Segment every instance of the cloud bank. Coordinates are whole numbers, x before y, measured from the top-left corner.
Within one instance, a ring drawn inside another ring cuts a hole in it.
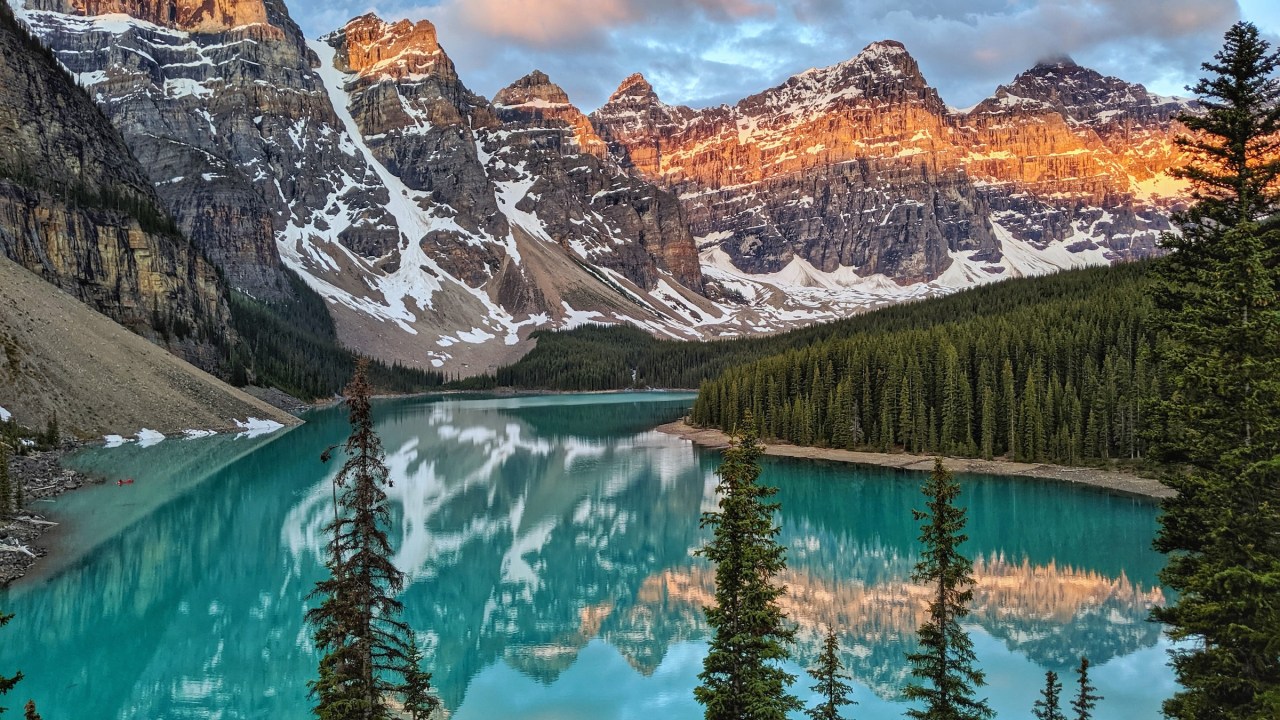
[[[599,107],[627,74],[643,71],[665,101],[699,106],[734,101],[775,84],[804,69],[840,63],[876,39],[902,40],[948,104],[971,106],[1044,57],[1068,54],[1081,64],[1167,94],[1179,93],[1199,75],[1199,65],[1220,48],[1222,33],[1243,14],[1235,0],[899,0],[469,0],[379,0],[371,5],[353,0],[332,0],[321,7],[303,0],[286,0],[291,13],[310,37],[316,37],[337,28],[351,17],[371,11],[387,19],[429,19],[438,26],[439,36],[469,88],[488,96],[535,68],[546,72],[586,111]],[[1248,19],[1258,5],[1246,5],[1243,15]],[[1268,17],[1258,23],[1268,30]]]

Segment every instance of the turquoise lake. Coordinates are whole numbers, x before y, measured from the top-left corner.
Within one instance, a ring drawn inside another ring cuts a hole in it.
[[[428,640],[433,683],[455,720],[701,718],[692,696],[708,636],[700,608],[711,598],[713,573],[693,552],[707,540],[698,516],[713,505],[717,454],[652,430],[687,413],[692,394],[631,393],[490,398],[454,396],[383,401],[374,408],[394,484],[390,489],[394,561],[408,576],[405,619]],[[61,525],[52,538],[55,554],[0,595],[0,609],[17,616],[0,634],[0,675],[19,669],[27,675],[3,704],[16,708],[32,697],[48,719],[308,718],[307,684],[318,662],[302,617],[321,564],[334,463],[321,464],[319,454],[349,433],[344,408],[314,412],[303,427],[261,438],[217,437],[83,452],[73,464],[110,479],[135,477],[133,486],[96,485],[39,507]],[[1156,503],[1054,483],[983,476],[961,476],[970,540],[961,548],[975,560],[975,601],[967,623],[989,683],[982,691],[1001,718],[1028,718],[1046,669],[1057,670],[1069,686],[1079,655],[1089,656],[1102,700],[1094,716],[1102,720],[1159,718],[1159,705],[1175,688],[1162,629],[1147,620],[1150,608],[1167,600],[1155,577],[1164,559],[1152,550]],[[792,689],[806,702],[812,697],[804,671],[828,625],[836,628],[859,704],[845,713],[861,720],[902,717],[907,706],[898,700],[925,600],[907,578],[919,554],[911,508],[923,508],[920,474],[840,464],[766,458],[762,480],[779,488],[781,536],[788,558],[786,611],[799,628],[791,669],[800,676]]]

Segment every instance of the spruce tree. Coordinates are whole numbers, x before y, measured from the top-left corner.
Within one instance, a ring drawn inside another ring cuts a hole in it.
[[[38,713],[34,701],[29,699],[24,708],[24,720],[42,720],[41,716]]]
[[[819,694],[821,702],[804,712],[815,720],[844,720],[839,711],[840,707],[856,703],[848,697],[853,688],[844,681],[843,668],[838,655],[838,643],[834,628],[828,628],[821,653],[815,666],[806,671],[816,683],[810,689]]]
[[[1077,671],[1077,694],[1070,705],[1076,714],[1076,720],[1091,720],[1092,712],[1099,700],[1104,699],[1096,693],[1096,689],[1090,682],[1088,673],[1089,665],[1088,659],[1082,656]]]
[[[715,564],[715,605],[703,607],[712,636],[694,697],[704,706],[706,720],[783,720],[789,711],[801,709],[800,701],[786,690],[795,677],[777,666],[790,656],[785,644],[794,639],[795,630],[785,624],[786,618],[777,600],[786,592],[774,579],[785,567],[785,550],[776,541],[780,528],[772,521],[779,504],[767,502],[778,489],[758,484],[762,449],[757,441],[753,418],[748,415],[723,455],[723,460],[717,471],[720,510],[703,513],[700,527],[713,529],[713,539],[697,552]]]
[[[1162,459],[1179,467],[1163,480],[1178,493],[1164,503],[1156,548],[1170,556],[1160,579],[1177,593],[1176,604],[1154,611],[1175,640],[1189,640],[1171,654],[1180,689],[1163,707],[1169,718],[1271,718],[1280,710],[1280,618],[1270,607],[1270,599],[1280,595],[1280,235],[1275,222],[1280,161],[1280,82],[1274,77],[1280,58],[1250,23],[1237,23],[1226,34],[1223,48],[1203,68],[1209,74],[1193,87],[1205,112],[1181,119],[1198,134],[1183,141],[1196,160],[1180,173],[1194,184],[1194,204],[1176,219],[1182,234],[1163,239],[1175,252],[1160,262],[1155,295],[1158,323],[1167,333],[1160,347],[1160,364],[1170,369],[1164,401],[1156,407],[1153,425],[1164,429],[1151,448]]]
[[[309,684],[318,701],[313,711],[321,720],[380,720],[393,717],[389,704],[394,694],[401,693],[421,669],[413,664],[409,627],[398,619],[403,607],[395,596],[403,589],[404,575],[390,562],[391,548],[383,527],[390,521],[383,487],[390,484],[380,439],[373,429],[367,362],[361,360],[345,392],[352,432],[343,446],[347,459],[334,479],[335,517],[326,527],[331,536],[326,564],[331,576],[317,583],[311,597],[321,599],[320,605],[307,611],[307,620],[314,628],[315,646],[324,653],[319,664],[318,679]],[[406,682],[394,683],[389,677],[397,674]]]
[[[425,720],[440,707],[440,700],[431,693],[430,679],[431,674],[422,670],[424,658],[416,633],[410,632],[408,662],[403,678],[404,682],[401,693],[403,699],[402,712],[412,720]]]
[[[1066,720],[1060,705],[1060,698],[1062,686],[1056,673],[1052,671],[1046,671],[1045,687],[1041,690],[1041,698],[1035,701],[1033,708],[1033,716],[1038,720]]]
[[[23,676],[22,672],[17,672],[12,676],[7,676],[0,675],[0,696],[5,695],[12,690],[17,683],[22,680]],[[0,613],[0,628],[2,628],[12,620],[13,615]],[[5,708],[0,706],[0,715],[4,714]]]
[[[972,563],[957,548],[968,539],[964,532],[966,510],[954,506],[961,489],[938,457],[933,471],[922,489],[927,501],[927,511],[913,511],[914,519],[925,521],[921,528],[922,555],[912,574],[912,581],[930,586],[933,593],[928,608],[928,618],[918,630],[920,650],[907,654],[914,680],[903,691],[908,700],[923,701],[923,708],[911,708],[907,714],[918,720],[978,720],[994,716],[985,699],[974,699],[975,690],[985,684],[984,674],[973,666],[976,660],[971,641],[958,622],[969,613],[968,606],[972,599]]]

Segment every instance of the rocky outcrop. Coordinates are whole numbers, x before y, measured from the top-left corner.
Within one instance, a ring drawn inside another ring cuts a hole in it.
[[[571,103],[565,90],[550,81],[549,77],[540,71],[534,71],[499,92],[494,98],[493,103],[499,117],[504,123],[547,124],[566,127],[571,130],[574,144],[572,149],[595,157],[602,160],[608,157],[608,148],[596,132],[589,118]]]
[[[602,158],[608,153],[587,118],[544,73],[534,72],[499,92],[492,104],[464,86],[429,21],[389,23],[365,14],[324,39],[335,50],[334,64],[343,74],[347,105],[363,140],[378,161],[410,189],[430,198],[425,210],[438,220],[422,244],[446,272],[477,288],[492,282],[513,252],[513,226],[557,244],[582,262],[614,270],[643,289],[655,289],[661,271],[669,272],[683,285],[701,291],[702,280],[693,243],[676,198],[643,181],[621,175]],[[508,288],[498,296],[525,298],[509,309],[517,313],[561,311],[534,300],[546,294]]]
[[[968,151],[962,162],[970,176],[983,184],[1002,225],[1020,238],[1041,245],[1053,242],[1103,246],[1117,258],[1144,257],[1155,253],[1158,234],[1169,229],[1168,210],[1184,198],[1185,186],[1168,176],[1168,171],[1189,161],[1173,140],[1182,129],[1175,118],[1195,108],[1188,101],[1152,95],[1142,86],[1097,73],[1065,57],[1041,63],[996,90],[993,96],[955,118],[957,139]]]
[[[157,25],[196,32],[219,32],[247,25],[268,23],[267,0],[37,0],[33,7],[65,13],[92,16],[112,14],[123,14]]]
[[[213,266],[176,231],[141,168],[111,124],[54,60],[18,25],[6,6],[0,9],[0,172],[0,253],[135,332],[156,340],[176,342],[174,349],[209,368],[218,362],[209,343],[230,337],[223,285]]]

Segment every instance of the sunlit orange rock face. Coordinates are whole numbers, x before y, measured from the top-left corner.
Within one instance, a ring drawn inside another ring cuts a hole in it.
[[[552,82],[545,73],[534,71],[495,94],[493,104],[502,122],[531,123],[545,121],[560,122],[571,128],[578,150],[604,160],[608,153],[606,145],[596,132],[588,117],[572,104],[564,90]]]
[[[697,235],[718,242],[739,268],[752,272],[776,272],[797,256],[828,273],[841,265],[906,281],[935,278],[957,252],[995,261],[1001,256],[998,228],[1033,243],[1095,242],[1124,259],[1152,253],[1157,234],[1167,228],[1166,209],[1181,188],[1164,173],[1185,161],[1172,141],[1181,128],[1173,118],[1190,108],[1185,101],[1154,96],[1141,87],[1082,68],[1067,59],[1038,65],[969,112],[947,108],[901,43],[883,40],[840,65],[805,72],[736,104],[699,110],[665,105],[641,75],[627,78],[605,106],[590,116],[616,159],[643,176],[681,193]]]
[[[75,13],[89,16],[121,13],[159,25],[197,32],[217,32],[246,25],[269,23],[268,12],[264,0],[48,0],[30,4],[48,9]]]

